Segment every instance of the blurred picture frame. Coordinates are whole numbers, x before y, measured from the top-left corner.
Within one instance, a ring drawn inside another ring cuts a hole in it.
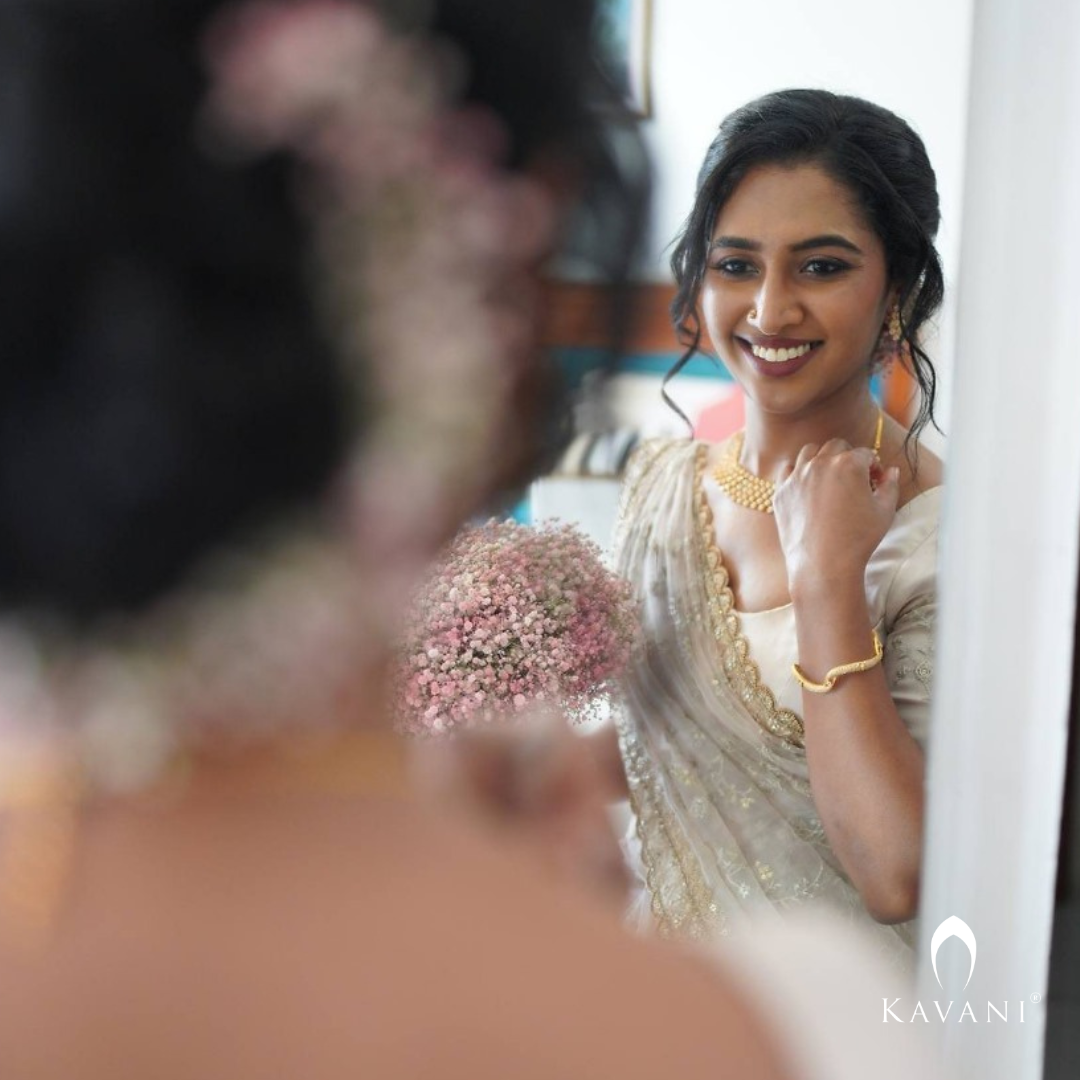
[[[651,64],[651,42],[652,0],[598,0],[596,22],[594,26],[594,44],[601,67],[620,95],[627,111],[635,117],[647,118],[652,115],[650,68]]]

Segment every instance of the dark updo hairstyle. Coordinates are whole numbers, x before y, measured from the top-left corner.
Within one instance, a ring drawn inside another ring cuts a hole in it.
[[[352,432],[357,390],[348,389],[311,297],[307,225],[295,200],[295,162],[285,154],[240,163],[207,155],[195,133],[208,86],[200,55],[203,34],[222,0],[5,0],[0,9],[0,605],[38,605],[83,619],[144,605],[175,584],[211,549],[315,501],[333,480]],[[424,4],[424,33],[433,29],[457,46],[466,64],[466,96],[491,108],[506,120],[517,164],[554,148],[578,164],[584,197],[619,224],[606,274],[625,278],[643,219],[644,185],[617,164],[592,105],[599,75],[584,42],[593,5],[576,0],[437,0]],[[534,409],[537,429],[552,439],[563,434],[559,396],[550,386]],[[396,0],[386,10],[397,15],[407,6]]]
[[[921,390],[919,409],[908,438],[912,444],[928,423],[933,423],[936,377],[932,363],[919,342],[919,332],[943,300],[943,274],[934,241],[940,218],[935,175],[921,139],[905,121],[883,108],[859,98],[813,89],[794,89],[771,93],[741,107],[724,119],[699,171],[695,202],[670,259],[678,290],[670,308],[680,342],[686,349],[667,377],[673,378],[700,346],[701,328],[696,309],[705,274],[708,248],[717,215],[745,175],[757,166],[816,164],[852,192],[865,218],[884,246],[889,281],[897,286],[903,339],[910,352],[912,373]]]

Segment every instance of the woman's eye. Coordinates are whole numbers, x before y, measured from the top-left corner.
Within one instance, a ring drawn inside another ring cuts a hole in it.
[[[825,277],[835,275],[851,268],[848,264],[838,259],[826,258],[814,258],[804,264],[803,271],[813,276],[820,276]]]
[[[745,277],[754,271],[754,265],[747,260],[738,258],[724,258],[713,263],[712,269],[728,277]]]

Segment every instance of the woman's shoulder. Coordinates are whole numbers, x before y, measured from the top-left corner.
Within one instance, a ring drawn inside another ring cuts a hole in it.
[[[905,450],[902,460],[897,462],[901,469],[901,485],[899,503],[901,509],[926,494],[937,491],[939,497],[944,483],[944,464],[938,456],[924,446],[916,444],[909,457]]]
[[[921,582],[935,580],[936,574],[939,529],[944,490],[941,484],[920,491],[898,508],[891,526],[872,556],[867,569],[868,588],[876,587],[891,591],[897,583],[914,578]]]
[[[635,448],[628,460],[624,474],[624,482],[631,485],[635,483],[661,463],[682,459],[692,454],[699,444],[693,440],[685,437],[661,436],[644,439]]]
[[[942,510],[944,491],[944,465],[940,458],[929,449],[917,443],[909,449],[905,443],[897,446],[885,460],[885,465],[897,465],[900,469],[900,491],[895,518],[876,556],[886,562],[899,563],[907,559],[921,547],[933,547],[936,555],[936,539]]]
[[[299,798],[263,801],[238,800],[204,813],[164,812],[150,820],[111,814],[89,826],[77,893],[47,958],[0,971],[0,999],[13,1007],[0,1018],[0,1035],[19,1061],[82,1060],[86,1078],[107,1077],[116,1061],[140,1062],[140,1071],[163,1077],[197,1072],[246,1077],[281,1071],[316,1077],[346,1075],[342,1061],[361,1074],[393,1076],[513,1075],[523,1077],[610,1075],[654,1077],[669,1063],[682,1073],[717,1072],[733,1054],[743,1076],[774,1080],[779,1074],[759,1015],[726,980],[670,950],[626,935],[616,913],[554,882],[516,848],[452,816],[411,803]],[[46,1048],[34,1034],[33,1013],[60,998],[56,1014],[65,1045]],[[155,1023],[112,1029],[124,1001],[136,1000]],[[94,982],[107,958],[112,975],[104,990]],[[46,1066],[34,1075],[64,1075]],[[711,1029],[724,1016],[719,1041]],[[551,1041],[552,1024],[564,1037]]]
[[[666,499],[674,496],[674,486],[666,481],[679,476],[691,477],[698,444],[689,438],[650,438],[639,444],[631,456],[623,475],[619,507],[614,534],[616,550],[621,548],[634,524],[650,518],[658,511],[656,501],[659,492]]]
[[[876,595],[884,613],[894,615],[915,597],[927,598],[936,593],[939,530],[944,498],[944,471],[941,460],[921,446],[913,463],[906,462],[908,468],[902,468],[900,500],[896,514],[888,531],[871,558],[866,575],[868,596],[872,601]]]

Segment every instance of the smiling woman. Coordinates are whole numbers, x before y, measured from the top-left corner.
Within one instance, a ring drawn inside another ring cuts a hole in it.
[[[824,433],[844,432],[843,420],[874,411],[867,397],[866,362],[881,335],[886,313],[896,302],[898,290],[888,279],[884,245],[851,202],[847,189],[816,164],[762,166],[750,172],[718,213],[700,303],[709,339],[757,409],[752,409],[747,422],[757,424],[760,410],[800,419],[828,412],[833,414]],[[772,463],[759,462],[753,470],[758,473]],[[791,377],[806,369],[803,379]]]
[[[705,343],[746,392],[746,429],[719,446],[686,440],[646,443],[629,468],[617,541],[619,568],[633,580],[645,607],[647,647],[628,680],[618,733],[636,819],[635,840],[643,883],[638,912],[669,929],[698,934],[812,905],[832,907],[874,927],[885,951],[910,961],[922,839],[923,769],[932,657],[941,462],[917,445],[918,432],[932,419],[934,372],[917,335],[942,298],[941,273],[933,242],[938,222],[935,178],[921,141],[905,122],[869,102],[820,91],[774,93],[739,110],[723,122],[699,175],[697,198],[672,260],[678,288],[672,314],[685,349],[679,368]],[[921,411],[910,431],[883,415],[870,394],[870,374],[894,359],[910,369],[924,389]]]

